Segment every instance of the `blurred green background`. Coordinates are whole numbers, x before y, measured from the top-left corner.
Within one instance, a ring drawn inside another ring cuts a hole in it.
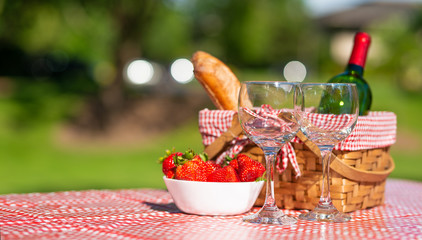
[[[205,108],[215,108],[202,88],[196,80],[183,84],[176,82],[170,73],[170,67],[177,58],[190,58],[196,50],[206,51],[227,63],[240,80],[284,80],[283,69],[289,61],[299,61],[307,67],[306,81],[327,81],[330,77],[343,71],[349,56],[354,33],[361,30],[370,33],[373,39],[364,74],[373,91],[373,111],[394,111],[398,118],[397,143],[390,148],[397,167],[390,177],[422,181],[422,174],[418,171],[422,164],[422,126],[420,122],[422,106],[422,23],[421,2],[417,1],[341,1],[328,1],[266,0],[262,1],[242,0],[215,1],[211,0],[90,0],[26,1],[0,0],[0,194],[90,189],[145,188],[164,188],[160,165],[156,162],[166,149],[174,147],[178,152],[191,148],[197,151],[203,150],[197,122],[198,110]],[[128,73],[128,64],[139,59],[152,63],[154,74],[151,82],[144,84],[135,83]],[[336,7],[328,12],[328,6]]]

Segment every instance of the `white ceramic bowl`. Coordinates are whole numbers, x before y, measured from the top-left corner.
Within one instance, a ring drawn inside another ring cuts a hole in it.
[[[165,178],[165,175],[163,178],[169,192],[178,208],[185,213],[201,215],[234,215],[244,213],[250,210],[255,202],[264,184],[264,181],[254,182],[206,182],[188,181]]]

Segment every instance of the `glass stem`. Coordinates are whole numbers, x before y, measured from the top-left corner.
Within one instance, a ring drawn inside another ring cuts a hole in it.
[[[271,150],[273,151],[264,151],[266,163],[266,197],[264,207],[270,207],[272,208],[277,207],[276,205],[274,193],[274,173],[275,159],[277,151]]]
[[[322,183],[321,194],[319,204],[321,206],[328,206],[332,205],[332,203],[330,195],[330,171],[329,173],[330,166],[330,162],[331,152],[332,148],[321,148],[322,164]]]

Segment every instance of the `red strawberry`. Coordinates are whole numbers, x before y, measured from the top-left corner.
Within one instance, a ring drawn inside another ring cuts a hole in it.
[[[231,166],[237,171],[239,167],[238,160],[236,159],[234,159],[230,161],[229,164]]]
[[[200,155],[195,154],[193,150],[187,150],[182,156],[177,158],[176,161],[177,168],[176,169],[175,178],[180,180],[199,181],[206,181],[207,177],[206,172],[206,166],[205,162],[207,159],[207,155],[203,154],[198,154]]]
[[[231,166],[237,171],[239,166],[238,163],[238,161],[236,157],[234,156],[226,156],[226,158],[224,162],[223,161],[223,166],[229,165]]]
[[[231,166],[229,165],[222,168],[216,170],[208,176],[207,181],[210,182],[240,182],[239,177],[235,169]]]
[[[193,160],[197,160],[200,161],[200,160],[204,161],[203,168],[205,169],[203,169],[205,176],[207,176],[213,172],[217,169],[221,168],[220,164],[219,166],[215,161],[212,161],[208,160],[208,155],[205,153],[200,154],[196,154],[192,153],[194,154]]]
[[[205,173],[207,177],[212,173],[218,169],[221,169],[221,165],[218,164],[214,161],[206,161],[205,164]]]
[[[238,154],[235,158],[237,161],[239,165],[245,163],[243,162],[248,161],[253,160],[250,157],[244,154]]]
[[[165,174],[167,178],[173,178],[175,173],[176,168],[175,161],[175,157],[180,156],[184,155],[183,154],[179,152],[172,152],[169,150],[166,151],[166,156],[159,159],[162,165],[162,170],[164,174]]]
[[[207,179],[204,169],[205,169],[205,162],[202,160],[196,158],[188,161],[182,165],[179,165],[176,169],[175,178],[180,180],[197,181],[206,181]]]
[[[263,175],[265,171],[265,167],[259,162],[254,160],[243,154],[239,154],[237,157],[238,162],[239,166],[238,172],[240,180],[243,182],[248,182],[255,181],[255,180]]]

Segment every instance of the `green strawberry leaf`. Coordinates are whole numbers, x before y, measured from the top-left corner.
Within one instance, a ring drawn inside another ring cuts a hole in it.
[[[199,157],[205,162],[209,160],[208,158],[208,154],[204,152],[200,154],[199,153]]]
[[[195,152],[191,149],[188,150],[183,154],[183,158],[190,160],[193,159],[194,155],[195,157]]]
[[[237,158],[237,154],[235,155],[230,155],[232,156],[227,155],[226,154],[225,159],[222,163],[221,166],[224,167],[230,164],[231,161]]]
[[[256,182],[262,181],[266,181],[266,176],[265,178],[266,174],[266,170],[262,175],[263,176],[258,177],[255,181]]]
[[[162,157],[159,158],[158,161],[159,164],[162,164],[164,160],[165,159],[173,153],[175,152],[175,148],[173,146],[172,150],[166,149],[168,150],[165,150],[166,155]]]

